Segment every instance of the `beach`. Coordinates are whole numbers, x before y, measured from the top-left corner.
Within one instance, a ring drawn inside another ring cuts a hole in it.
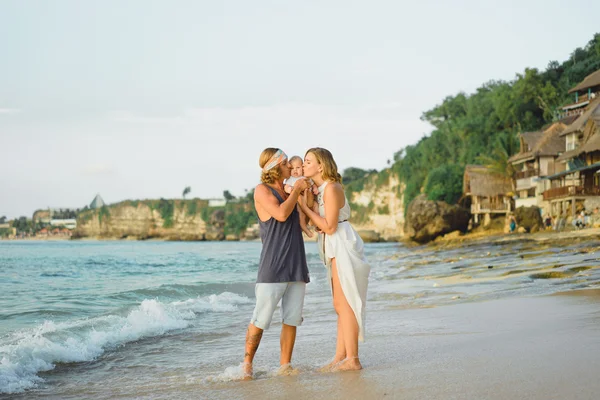
[[[299,373],[293,376],[277,376],[280,322],[277,310],[270,330],[266,330],[255,360],[255,381],[240,382],[245,331],[254,306],[254,284],[261,245],[255,242],[7,241],[0,243],[0,382],[0,398],[21,399],[236,399],[267,398],[328,399],[332,398],[383,399],[596,399],[600,385],[595,378],[600,368],[600,265],[598,258],[600,239],[590,230],[587,237],[542,240],[542,235],[506,235],[495,240],[408,247],[401,243],[366,244],[366,256],[372,264],[366,316],[366,342],[360,345],[362,372],[320,373],[317,369],[332,359],[335,343],[335,319],[326,275],[314,243],[305,244],[312,282],[307,286],[303,325],[299,327],[293,362]]]
[[[594,289],[537,297],[528,297],[416,310],[388,310],[370,318],[370,340],[361,347],[364,371],[322,374],[310,369],[292,377],[277,377],[236,384],[223,384],[202,394],[209,398],[224,398],[366,399],[597,399],[600,387],[597,375],[600,370],[600,290]],[[296,357],[301,359],[307,350],[300,332]],[[264,343],[265,347],[276,348],[276,338],[272,336]],[[183,391],[178,396],[196,398],[194,393]]]

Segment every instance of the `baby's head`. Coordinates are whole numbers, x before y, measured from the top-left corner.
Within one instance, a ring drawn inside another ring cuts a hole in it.
[[[290,158],[289,162],[291,166],[291,176],[294,177],[298,177],[303,176],[303,161],[301,157],[297,156],[294,156]]]

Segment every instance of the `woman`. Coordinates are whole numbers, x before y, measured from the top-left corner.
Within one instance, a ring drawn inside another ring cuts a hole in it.
[[[328,272],[328,279],[332,291],[334,308],[338,316],[336,352],[332,362],[321,369],[325,371],[357,370],[362,369],[358,354],[358,340],[364,341],[364,329],[366,296],[370,267],[364,256],[363,241],[349,223],[350,208],[345,196],[337,166],[330,152],[322,148],[312,148],[307,151],[304,162],[304,176],[313,180],[319,189],[315,206],[318,212],[309,208],[303,196],[299,200],[300,206],[313,223],[322,233],[319,237],[319,250]]]
[[[267,148],[260,154],[259,163],[261,170],[261,184],[255,187],[254,198],[255,208],[258,215],[262,245],[257,281],[255,288],[256,304],[253,315],[247,330],[243,368],[244,379],[252,379],[253,369],[252,364],[264,330],[269,328],[277,304],[281,301],[282,326],[280,340],[280,374],[287,374],[293,372],[290,364],[296,336],[296,327],[301,325],[306,283],[310,282],[298,212],[296,205],[302,191],[308,187],[305,179],[298,180],[289,196],[284,190],[283,181],[290,177],[290,166],[286,155],[281,149]]]

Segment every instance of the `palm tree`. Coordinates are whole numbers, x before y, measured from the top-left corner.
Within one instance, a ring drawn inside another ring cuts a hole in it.
[[[191,192],[191,188],[192,187],[189,186],[185,187],[185,188],[183,192],[183,198],[185,201],[185,196]]]
[[[513,193],[514,193],[516,189],[514,179],[515,170],[513,165],[508,160],[512,155],[516,153],[519,145],[517,138],[511,133],[507,133],[498,136],[494,148],[490,154],[481,155],[478,157],[478,161],[489,169],[492,174],[506,178],[510,180]]]

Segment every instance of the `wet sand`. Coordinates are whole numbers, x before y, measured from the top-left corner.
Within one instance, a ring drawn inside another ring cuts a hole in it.
[[[362,361],[365,369],[361,371],[323,374],[301,364],[311,357],[319,357],[323,346],[332,351],[333,342],[316,346],[299,331],[295,360],[300,363],[300,375],[288,377],[263,377],[251,382],[233,382],[215,383],[200,387],[187,386],[178,393],[153,394],[159,398],[186,398],[253,399],[258,398],[335,399],[597,399],[600,391],[600,289],[588,289],[547,296],[513,298],[484,302],[420,309],[381,311],[368,317],[368,341],[361,346]],[[271,334],[261,346],[262,352],[277,352],[277,334]]]
[[[587,228],[578,230],[567,230],[559,232],[553,231],[541,231],[534,233],[512,233],[508,234],[501,231],[482,231],[475,233],[470,232],[464,235],[453,237],[440,237],[427,245],[435,248],[441,248],[462,246],[466,244],[470,245],[483,243],[496,244],[515,242],[534,242],[559,245],[564,244],[571,244],[577,242],[584,242],[600,238],[600,228]],[[415,244],[410,242],[404,242],[411,246],[415,246]]]

